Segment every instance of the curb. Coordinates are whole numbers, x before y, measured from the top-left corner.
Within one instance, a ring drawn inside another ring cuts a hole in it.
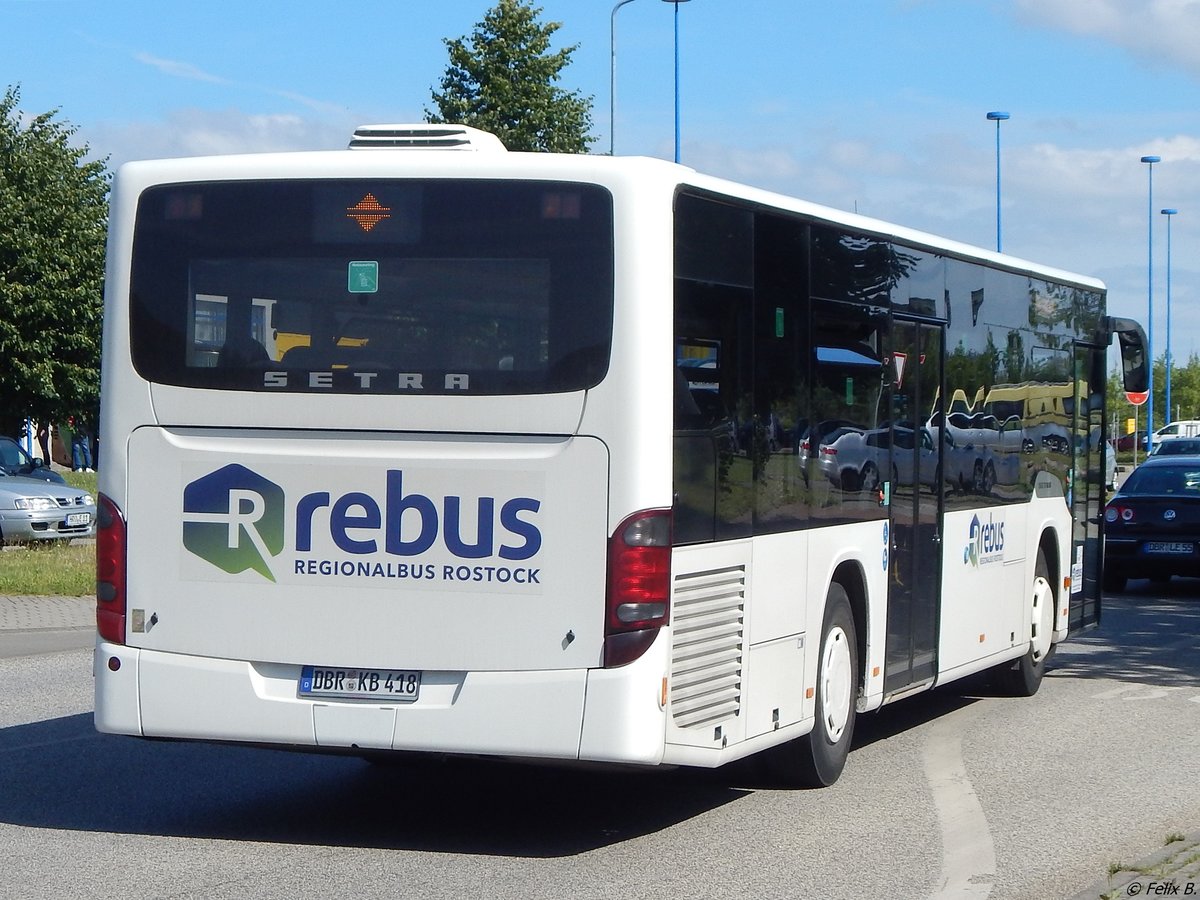
[[[1123,900],[1129,898],[1164,896],[1200,896],[1200,830],[1173,842],[1156,853],[1134,864],[1114,863],[1116,870],[1107,878],[1100,879],[1088,888],[1072,896],[1067,900]]]
[[[0,632],[17,631],[71,630],[83,628],[95,628],[95,596],[38,596],[0,595]]]

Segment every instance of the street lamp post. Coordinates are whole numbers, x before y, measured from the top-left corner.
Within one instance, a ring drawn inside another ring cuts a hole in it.
[[[612,9],[610,20],[610,156],[615,155],[615,130],[616,54],[615,26],[617,10],[634,0],[619,0]]]
[[[1166,293],[1166,338],[1165,361],[1165,397],[1166,411],[1165,420],[1169,423],[1172,419],[1171,393],[1172,375],[1171,331],[1172,315],[1171,290],[1171,227],[1172,217],[1178,213],[1178,209],[1170,208],[1164,208],[1159,212],[1166,217],[1167,224]]]
[[[1153,402],[1153,370],[1154,366],[1153,343],[1154,324],[1153,311],[1153,165],[1162,161],[1161,157],[1153,155],[1141,156],[1140,161],[1148,165],[1148,293],[1147,348],[1148,359],[1147,440],[1146,449],[1148,453],[1153,449],[1152,439],[1154,427]]]
[[[662,0],[674,4],[674,128],[675,134],[674,161],[679,164],[681,157],[680,131],[679,46],[679,4],[683,2],[689,2],[689,0]]]
[[[996,240],[997,252],[1002,252],[1001,209],[1001,166],[1000,143],[1000,122],[1010,119],[1010,113],[1002,111],[991,111],[986,114],[987,119],[996,123]]]

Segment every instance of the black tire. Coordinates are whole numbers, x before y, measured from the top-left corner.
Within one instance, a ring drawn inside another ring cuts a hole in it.
[[[834,583],[829,587],[819,649],[815,714],[816,720],[810,733],[767,752],[765,761],[772,776],[791,786],[816,788],[832,785],[843,771],[853,737],[860,674],[855,626],[847,593],[840,584]]]
[[[1030,631],[1031,645],[1029,651],[1014,663],[1006,664],[998,671],[1001,688],[1011,696],[1030,697],[1037,693],[1043,678],[1046,664],[1053,652],[1052,637],[1055,609],[1057,601],[1044,551],[1039,547],[1036,560],[1034,578],[1030,590]]]

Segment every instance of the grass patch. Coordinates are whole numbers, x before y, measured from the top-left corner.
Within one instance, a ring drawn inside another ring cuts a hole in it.
[[[1172,879],[1177,873],[1186,870],[1200,859],[1200,844],[1178,848],[1174,855],[1169,855],[1152,865],[1138,865],[1115,862],[1109,864],[1107,872],[1109,889],[1099,895],[1100,900],[1116,900],[1124,896],[1129,896],[1124,885],[1115,887],[1113,883],[1115,877],[1124,873],[1132,873],[1138,876],[1161,880]],[[1187,841],[1187,837],[1178,831],[1167,833],[1163,845],[1168,848],[1175,844]]]
[[[60,473],[68,485],[88,491],[95,497],[97,490],[97,483],[98,475],[94,472],[89,473],[81,472],[64,471]]]
[[[17,595],[40,595],[84,596],[95,594],[95,548],[94,544],[48,542],[43,544],[5,548],[0,554],[0,594]]]

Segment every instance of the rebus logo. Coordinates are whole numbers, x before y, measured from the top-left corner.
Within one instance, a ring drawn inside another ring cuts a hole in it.
[[[190,552],[232,575],[252,569],[271,581],[276,581],[267,560],[282,552],[284,544],[284,492],[279,486],[241,465],[230,464],[185,486],[183,498],[183,544]]]
[[[1002,559],[1005,544],[1004,531],[1005,521],[994,522],[990,514],[985,525],[976,514],[970,523],[967,544],[964,550],[964,563],[975,567]]]
[[[455,495],[443,496],[440,505],[435,498],[417,492],[406,493],[403,486],[403,471],[387,470],[383,505],[366,493],[354,491],[335,498],[325,491],[306,494],[297,504],[296,548],[300,553],[313,550],[314,519],[318,511],[330,510],[321,519],[327,523],[329,537],[342,552],[356,555],[375,554],[381,549],[388,555],[403,557],[420,556],[440,542],[441,547],[457,558],[481,559],[499,555],[502,559],[515,561],[531,559],[540,550],[542,542],[541,530],[531,521],[521,516],[534,516],[540,509],[540,500],[528,497],[515,497],[501,503],[495,497],[479,497],[476,502],[476,522],[473,534],[468,538],[463,529],[463,498]],[[402,536],[405,520],[418,527],[418,533],[406,539]]]

